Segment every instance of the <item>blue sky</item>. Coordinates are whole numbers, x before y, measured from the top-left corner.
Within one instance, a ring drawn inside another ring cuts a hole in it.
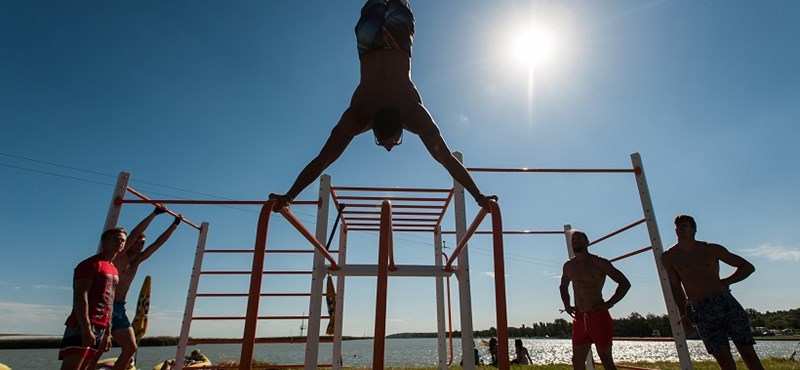
[[[74,265],[95,252],[116,175],[121,171],[132,173],[132,187],[156,198],[257,200],[287,189],[303,166],[318,152],[358,83],[358,62],[353,31],[362,2],[183,1],[91,2],[4,1],[0,7],[0,255],[0,333],[60,334],[71,303],[71,278]],[[800,88],[798,34],[800,3],[789,1],[519,1],[412,1],[417,23],[411,75],[451,149],[461,151],[468,167],[628,168],[630,153],[641,152],[664,244],[675,242],[671,219],[680,212],[694,215],[699,223],[698,239],[718,242],[751,261],[758,270],[732,289],[744,306],[762,311],[798,308],[800,300],[785,284],[798,280],[800,246],[792,233],[800,223],[797,167]],[[597,238],[643,217],[631,175],[475,174],[482,192],[499,194],[506,229],[560,230],[568,223]],[[564,318],[556,285],[566,253],[562,236],[507,236],[506,242],[510,326]],[[361,135],[329,170],[334,185],[448,187],[453,183],[412,134],[390,154],[373,144],[370,135]],[[178,335],[197,237],[195,230],[182,225],[166,246],[141,267],[127,306],[133,311],[136,291],[147,274],[154,278],[149,335]],[[388,332],[435,331],[434,286],[430,279],[391,278]],[[209,248],[246,248],[253,244],[258,209],[250,207],[173,206],[193,222],[210,221]],[[652,256],[644,254],[616,264],[634,283],[629,295],[611,311],[614,316],[665,312]],[[474,326],[480,329],[495,326],[489,237],[476,237],[471,244]],[[348,279],[344,332],[347,336],[373,333],[374,278]],[[550,54],[531,67],[510,61],[510,41],[530,27],[550,35]],[[405,263],[430,263],[433,239],[428,234],[397,235],[398,261]],[[643,226],[594,247],[594,253],[609,258],[649,245]],[[349,262],[368,263],[376,259],[376,235],[351,236]],[[264,302],[265,314],[302,314],[307,302]],[[193,328],[193,336],[237,336],[241,327],[230,324]],[[299,322],[262,324],[260,335],[297,335]],[[132,205],[124,207],[120,224],[131,229],[152,207]],[[243,303],[204,302],[199,312],[243,312]],[[284,223],[277,223],[271,243],[303,243]],[[313,209],[294,206],[294,211],[311,229],[315,221]],[[161,215],[147,231],[151,238],[167,227],[171,219]],[[308,261],[273,260],[279,268],[308,268]],[[247,267],[248,261],[214,260],[219,268]],[[226,289],[246,291],[245,281],[227,281]],[[315,183],[298,199],[314,199]],[[470,203],[468,219],[478,210]],[[453,228],[450,216],[443,227]]]

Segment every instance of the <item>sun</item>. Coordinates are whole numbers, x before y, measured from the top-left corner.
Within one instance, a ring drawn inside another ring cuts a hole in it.
[[[557,53],[557,39],[555,34],[547,26],[533,25],[521,28],[512,34],[508,47],[508,53],[510,60],[516,64],[532,68],[540,68],[553,63]]]

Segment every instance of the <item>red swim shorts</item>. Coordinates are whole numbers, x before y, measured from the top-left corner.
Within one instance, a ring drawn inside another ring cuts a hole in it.
[[[612,339],[614,331],[614,327],[613,320],[607,310],[598,312],[582,312],[576,313],[573,323],[572,345],[582,345],[594,343],[597,349],[604,349],[612,346]]]

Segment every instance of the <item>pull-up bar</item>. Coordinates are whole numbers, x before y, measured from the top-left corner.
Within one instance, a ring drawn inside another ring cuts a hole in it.
[[[268,201],[262,200],[245,200],[241,201],[231,200],[193,200],[171,199],[153,199],[151,200],[123,200],[119,202],[121,203],[138,204],[155,202],[161,204],[170,204],[193,205],[263,205]],[[318,205],[320,201],[292,201],[290,205]]]
[[[612,237],[630,229],[638,225],[646,222],[646,219],[642,219],[626,226],[606,235],[593,241],[589,243],[589,246],[591,246]]]
[[[536,173],[634,173],[638,174],[641,173],[641,169],[637,168],[625,169],[555,169],[533,168],[481,168],[471,167],[466,170],[473,172],[490,172],[503,173],[501,172],[510,173],[514,172],[517,173],[521,172]]]
[[[180,219],[183,222],[189,225],[198,230],[202,229],[195,224],[170,210],[162,205],[163,203],[158,202],[150,199],[144,195],[137,191],[129,187],[125,188],[129,192],[142,199],[141,203],[148,203],[157,206],[161,205],[166,212],[175,217]],[[120,203],[126,203],[125,199],[121,199]]]

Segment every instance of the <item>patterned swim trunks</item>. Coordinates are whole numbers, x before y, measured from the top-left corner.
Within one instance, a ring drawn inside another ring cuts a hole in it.
[[[729,338],[737,345],[751,345],[756,344],[750,329],[749,319],[746,312],[729,291],[695,302],[689,302],[692,313],[692,319],[696,325],[708,353],[713,353],[723,349],[730,350]]]
[[[357,38],[359,57],[371,51],[389,49],[402,50],[411,55],[414,31],[414,18],[407,0],[368,0],[361,10],[361,16],[355,28]]]

